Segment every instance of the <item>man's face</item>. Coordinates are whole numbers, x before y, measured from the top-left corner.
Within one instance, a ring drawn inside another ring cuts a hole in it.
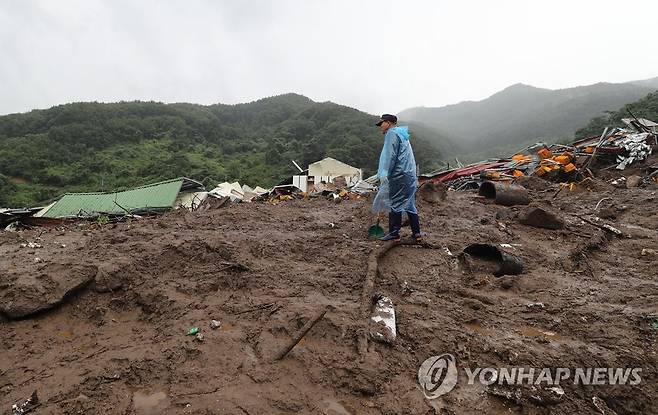
[[[384,133],[391,127],[391,123],[387,121],[383,121],[379,127],[382,134],[386,134]]]

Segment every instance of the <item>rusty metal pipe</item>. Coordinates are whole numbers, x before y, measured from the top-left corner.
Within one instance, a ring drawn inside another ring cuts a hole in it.
[[[494,199],[495,203],[506,206],[521,205],[526,205],[530,203],[530,199],[527,190],[523,187],[505,182],[498,182],[484,181],[480,186],[478,194],[489,199]]]

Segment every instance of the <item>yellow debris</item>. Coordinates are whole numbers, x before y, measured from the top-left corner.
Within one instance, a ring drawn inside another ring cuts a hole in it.
[[[542,149],[538,151],[538,155],[543,159],[551,158],[552,156],[552,152],[549,150],[545,148]]]

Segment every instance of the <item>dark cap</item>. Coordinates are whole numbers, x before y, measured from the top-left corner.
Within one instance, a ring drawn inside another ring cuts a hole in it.
[[[397,124],[397,118],[395,115],[387,114],[383,114],[380,118],[380,120],[374,125],[379,126],[385,121],[386,121],[390,122],[394,124]]]

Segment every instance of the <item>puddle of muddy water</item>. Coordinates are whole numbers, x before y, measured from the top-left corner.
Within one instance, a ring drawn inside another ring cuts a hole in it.
[[[480,335],[485,336],[490,336],[492,333],[492,331],[484,327],[477,323],[465,323],[464,326],[474,332]]]
[[[343,404],[339,401],[335,399],[331,398],[326,398],[322,400],[322,404],[324,405],[323,414],[328,415],[352,415],[352,412],[348,411]]]
[[[559,340],[563,339],[563,337],[554,332],[537,328],[535,327],[528,326],[520,328],[517,332],[526,337],[543,337],[554,340]]]
[[[167,409],[170,405],[169,399],[166,393],[161,391],[150,393],[145,391],[141,392],[138,391],[133,393],[133,407],[137,415],[152,415],[161,414],[163,410]]]

